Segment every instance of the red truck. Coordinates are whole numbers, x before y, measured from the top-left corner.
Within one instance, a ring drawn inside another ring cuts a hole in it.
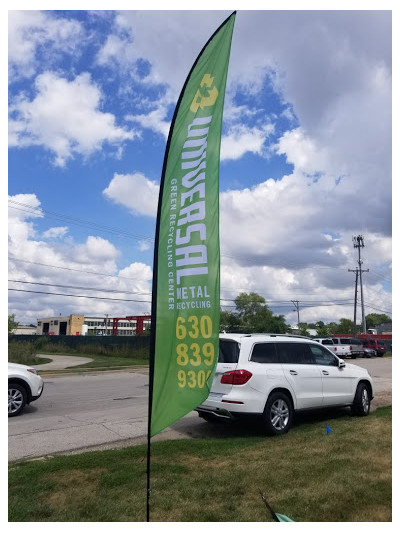
[[[371,348],[375,350],[377,354],[377,356],[383,356],[386,352],[387,351],[386,346],[384,342],[376,339],[363,339],[363,346],[369,348]]]

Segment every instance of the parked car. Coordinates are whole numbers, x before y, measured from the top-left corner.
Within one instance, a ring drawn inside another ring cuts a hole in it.
[[[373,349],[368,347],[363,346],[363,351],[364,355],[363,356],[364,358],[368,358],[375,357],[377,354],[376,350]]]
[[[43,391],[43,379],[34,368],[24,365],[12,363],[8,363],[8,416],[11,417],[19,415],[26,405],[38,399],[41,395]]]
[[[349,356],[354,359],[358,357],[363,355],[362,344],[359,339],[348,338],[334,337],[332,339],[336,347],[336,355],[340,358],[344,359]]]
[[[210,421],[217,419],[239,419],[243,417],[257,416],[269,434],[282,434],[287,432],[292,424],[295,411],[307,409],[350,406],[353,413],[359,416],[368,415],[374,394],[373,380],[366,370],[356,365],[345,363],[321,344],[307,338],[288,335],[256,334],[220,334],[219,357],[211,390],[207,400],[196,409],[200,417]]]
[[[371,348],[375,350],[377,354],[377,356],[383,356],[386,352],[387,351],[386,346],[384,342],[376,339],[365,339],[363,342],[363,347],[367,348]]]
[[[313,340],[323,345],[332,352],[336,355],[337,349],[337,348],[332,339],[333,338],[315,338],[311,340]]]

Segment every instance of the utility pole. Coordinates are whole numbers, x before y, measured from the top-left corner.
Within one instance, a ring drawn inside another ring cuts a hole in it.
[[[349,269],[347,270],[350,272],[354,272],[356,273],[355,288],[354,307],[354,314],[353,333],[353,337],[356,337],[356,326],[357,306],[357,301],[358,281],[358,269],[353,270]]]
[[[362,272],[369,272],[369,269],[365,270],[362,270],[361,250],[364,246],[364,238],[361,234],[357,236],[353,236],[353,244],[354,248],[358,248],[358,258],[360,283],[361,304],[362,310],[362,329],[363,333],[366,333],[365,310],[364,309],[363,286],[362,283]]]
[[[299,301],[293,301],[292,299],[292,302],[295,306],[297,311],[298,321],[297,325],[299,330],[300,330],[300,324],[299,307]]]

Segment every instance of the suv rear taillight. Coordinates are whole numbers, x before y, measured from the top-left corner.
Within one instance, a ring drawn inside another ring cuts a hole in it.
[[[252,376],[252,373],[246,370],[237,370],[226,372],[222,375],[221,380],[221,384],[242,385],[247,383]]]

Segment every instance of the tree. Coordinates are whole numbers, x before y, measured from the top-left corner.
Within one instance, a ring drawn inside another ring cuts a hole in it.
[[[373,314],[369,314],[365,317],[367,329],[376,327],[377,326],[384,323],[391,323],[392,319],[385,314],[381,314],[371,313]]]
[[[256,293],[252,292],[248,294],[244,293],[239,294],[234,301],[236,307],[236,311],[239,317],[243,318],[245,320],[249,318],[253,317],[263,309],[266,305],[265,298]]]
[[[353,321],[349,319],[345,318],[341,318],[339,321],[339,324],[330,324],[332,333],[339,334],[348,334],[352,335],[353,333]]]
[[[8,315],[8,334],[11,335],[12,335],[14,330],[18,327],[19,323],[17,322],[15,322],[15,314],[10,314],[12,315]]]
[[[229,311],[221,310],[220,317],[220,331],[231,332],[239,332],[242,328],[240,318],[234,313]]]
[[[305,336],[310,336],[310,334],[308,331],[308,329],[310,325],[306,323],[299,323],[299,329],[300,335]]]
[[[242,293],[238,295],[234,301],[236,308],[235,312],[231,313],[227,312],[222,312],[221,316],[222,320],[221,324],[226,322],[234,328],[243,332],[276,333],[287,333],[290,328],[286,323],[283,315],[274,315],[266,304],[265,298],[253,292],[251,293]]]
[[[326,337],[330,336],[331,332],[329,325],[324,325],[326,324],[322,321],[319,321],[315,323],[315,328],[317,331],[317,335],[320,337]]]

